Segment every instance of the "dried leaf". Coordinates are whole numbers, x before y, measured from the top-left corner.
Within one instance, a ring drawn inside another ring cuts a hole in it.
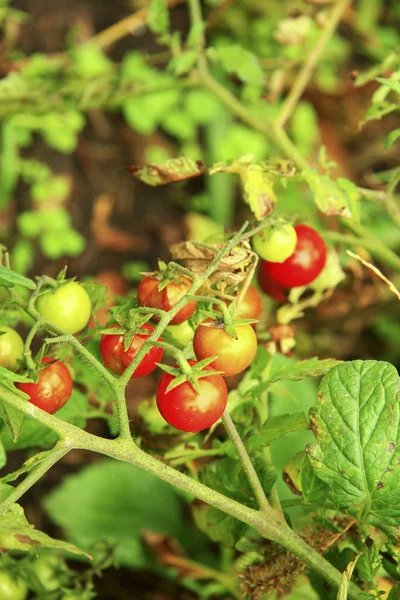
[[[170,159],[160,164],[149,164],[142,167],[134,166],[128,167],[132,176],[151,186],[158,186],[180,181],[186,180],[190,178],[196,177],[206,172],[206,168],[203,162],[198,160],[197,161],[184,157],[179,157],[174,159]]]

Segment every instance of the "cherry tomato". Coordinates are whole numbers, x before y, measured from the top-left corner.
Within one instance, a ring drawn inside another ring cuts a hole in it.
[[[179,430],[194,433],[210,427],[220,418],[226,407],[228,393],[224,379],[219,375],[211,374],[198,379],[199,393],[196,392],[190,383],[185,382],[167,392],[167,388],[174,378],[171,374],[164,373],[158,385],[156,398],[159,411],[165,420],[171,425]],[[189,361],[192,365],[196,361]]]
[[[222,324],[208,319],[197,327],[193,341],[195,356],[200,360],[213,356],[219,357],[210,364],[210,368],[221,372],[225,376],[230,376],[235,375],[247,368],[252,361],[256,353],[257,347],[257,340],[256,335],[252,327],[247,324],[234,326],[238,336],[237,340],[225,331]]]
[[[256,252],[262,259],[275,262],[281,263],[292,255],[296,246],[297,236],[295,228],[289,224],[285,224],[278,227],[268,229],[266,228],[254,235],[252,239],[253,247]]]
[[[78,332],[86,326],[89,320],[91,313],[91,301],[85,289],[77,282],[72,281],[64,284],[54,290],[49,291],[39,297],[36,306],[38,311],[44,319],[48,321],[53,325],[60,328],[67,333],[74,334]]]
[[[289,258],[282,263],[272,262],[266,261],[263,267],[270,278],[279,284],[285,287],[290,288],[308,285],[320,274],[325,264],[327,255],[326,246],[320,235],[312,228],[305,225],[299,225],[295,227],[297,235],[297,242],[295,251]]]
[[[72,394],[73,382],[68,368],[60,361],[53,362],[55,358],[49,357],[43,357],[42,363],[52,362],[53,363],[39,371],[38,379],[37,383],[17,383],[16,387],[29,396],[31,403],[48,413],[52,414],[56,412],[64,406]]]
[[[133,338],[130,346],[125,352],[124,347],[124,335],[113,335],[106,334],[102,336],[100,344],[100,351],[105,365],[117,374],[121,375],[133,360],[143,345],[145,341],[154,330],[152,325],[145,323],[142,327],[150,332],[149,334],[141,333],[137,333]],[[136,378],[147,375],[153,371],[161,360],[163,355],[163,349],[158,347],[152,346],[139,364],[131,377]],[[113,325],[113,327],[118,327],[118,325]],[[158,341],[162,341],[160,337]]]
[[[0,326],[0,366],[12,371],[16,371],[19,366],[17,361],[22,359],[23,355],[24,345],[23,341],[19,334],[12,328],[5,326]]]
[[[158,288],[160,281],[156,277],[147,276],[139,284],[137,292],[137,297],[139,306],[144,307],[148,307],[168,311],[187,293],[191,285],[191,281],[187,278],[181,277],[179,282],[171,282],[159,292]],[[196,302],[190,301],[176,314],[170,322],[171,325],[177,325],[189,319],[195,310],[196,306]]]
[[[25,600],[28,595],[28,588],[22,580],[13,578],[5,571],[0,571],[0,596],[1,600]]]
[[[237,308],[237,313],[240,318],[245,319],[259,319],[262,311],[262,301],[260,295],[258,291],[254,286],[250,285],[246,291],[240,303]]]
[[[281,285],[273,280],[270,276],[268,272],[268,265],[267,261],[262,260],[259,265],[257,275],[258,282],[263,292],[273,299],[279,303],[285,303],[287,299],[288,295],[288,291]]]
[[[166,329],[172,336],[175,341],[179,342],[183,346],[185,346],[193,339],[194,333],[193,329],[189,324],[187,320],[178,325],[169,325]]]

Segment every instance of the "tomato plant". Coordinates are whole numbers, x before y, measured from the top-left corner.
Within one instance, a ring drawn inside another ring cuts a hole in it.
[[[37,299],[37,309],[41,316],[50,323],[68,333],[75,334],[87,326],[91,313],[91,301],[84,287],[79,282],[71,281],[62,285],[51,291],[47,291]]]
[[[17,361],[22,359],[23,355],[24,345],[23,341],[19,334],[14,329],[4,326],[0,326],[0,366],[13,371],[17,370],[19,366]]]
[[[68,369],[62,362],[51,357],[45,357],[41,360],[43,364],[52,363],[39,370],[37,383],[17,383],[16,387],[29,396],[31,403],[48,413],[53,414],[63,407],[69,399],[72,393],[73,383],[72,378]]]
[[[133,360],[143,345],[145,341],[154,330],[152,325],[146,323],[141,327],[150,333],[138,333],[134,335],[128,348],[124,350],[124,336],[120,334],[104,334],[101,339],[100,346],[100,351],[105,365],[117,374],[121,375]],[[158,362],[161,362],[163,354],[163,349],[159,347],[153,346],[146,354],[139,364],[132,375],[133,378],[142,377],[151,373],[156,367]],[[111,327],[118,327],[118,324]],[[160,337],[158,341],[162,341]]]
[[[137,292],[138,306],[154,308],[165,311],[169,311],[188,291],[191,285],[190,279],[181,276],[177,282],[170,282],[159,291],[160,280],[156,277],[146,276],[139,284]],[[185,321],[191,317],[196,307],[196,302],[190,301],[174,316],[170,323],[172,325],[177,325]]]
[[[283,262],[272,262],[266,261],[263,265],[263,269],[270,278],[277,283],[285,287],[290,288],[308,285],[318,277],[326,263],[327,254],[325,242],[314,228],[302,224],[295,227],[297,235],[297,241],[295,250],[292,255]]]
[[[0,596],[1,600],[25,600],[28,595],[28,589],[23,581],[12,578],[8,573],[4,571],[0,571]]]
[[[198,379],[198,393],[187,380],[168,391],[168,387],[176,378],[168,373],[164,373],[159,382],[156,395],[158,409],[165,420],[171,425],[177,429],[188,432],[197,432],[211,427],[223,414],[227,401],[227,389],[224,380],[220,375],[212,374],[203,376]],[[193,366],[196,361],[190,361]]]
[[[292,255],[296,247],[297,239],[297,235],[296,228],[289,224],[284,224],[268,229],[266,228],[255,234],[252,240],[254,249],[259,256],[264,260],[282,263]]]
[[[217,358],[212,362],[210,366],[217,371],[221,371],[224,376],[231,376],[239,373],[248,367],[252,361],[256,353],[257,347],[257,339],[253,328],[247,324],[235,324],[237,339],[236,339],[224,330],[224,324],[218,321],[206,320],[198,326],[195,332],[193,343],[195,353],[198,360],[202,360],[209,357],[216,356]]]

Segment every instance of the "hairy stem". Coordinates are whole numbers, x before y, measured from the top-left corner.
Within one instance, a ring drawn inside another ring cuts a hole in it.
[[[260,509],[263,511],[271,511],[271,508],[254,467],[250,459],[245,446],[239,435],[234,423],[231,417],[227,411],[225,411],[222,417],[222,421],[226,429],[231,440],[235,446],[244,471],[252,489]]]
[[[67,446],[61,440],[52,450],[47,453],[46,457],[40,460],[39,464],[31,470],[21,483],[17,485],[11,493],[0,504],[0,515],[5,513],[14,503],[18,501],[21,496],[27,491],[59,460],[69,452],[71,448]]]

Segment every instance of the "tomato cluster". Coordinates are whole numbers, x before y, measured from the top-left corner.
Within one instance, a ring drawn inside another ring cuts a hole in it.
[[[283,250],[278,244],[275,248],[275,254],[270,254],[270,260],[261,260],[258,272],[258,281],[262,290],[278,302],[285,302],[290,289],[296,287],[307,286],[317,278],[325,266],[327,255],[326,246],[321,236],[312,228],[303,224],[293,227],[296,234],[296,244],[293,252],[287,258],[281,259],[286,255],[287,245],[282,241]]]
[[[169,334],[184,346],[193,339],[193,348],[196,360],[190,362],[192,369],[185,380],[179,368],[175,374],[164,373],[159,381],[156,398],[159,411],[168,423],[183,431],[196,432],[209,427],[221,417],[227,402],[227,388],[224,378],[238,374],[248,367],[254,358],[257,350],[257,339],[253,326],[239,319],[258,320],[262,310],[261,298],[256,288],[250,285],[236,307],[237,319],[232,320],[231,311],[215,309],[218,317],[207,318],[198,324],[194,332],[188,321],[196,309],[196,302],[191,299],[178,309],[170,322]],[[290,288],[308,285],[320,274],[326,262],[326,248],[323,240],[315,230],[305,225],[281,225],[268,233],[261,232],[254,237],[254,247],[262,258],[258,273],[259,287],[279,302],[284,302]],[[73,280],[43,292],[37,300],[37,311],[49,326],[74,334],[86,327],[91,315],[91,301],[83,286]],[[44,357],[35,382],[17,383],[16,387],[28,396],[30,402],[48,413],[54,413],[64,406],[72,394],[73,382],[68,368],[60,361],[50,357]],[[100,351],[105,366],[121,376],[134,360],[144,344],[156,329],[148,322],[131,332],[114,324],[101,336]],[[154,321],[160,320],[160,311],[168,312],[190,291],[191,279],[179,275],[176,280],[164,280],[160,273],[144,276],[138,287],[137,298],[139,306],[155,310],[151,317]],[[24,344],[19,334],[9,327],[1,326],[0,331],[0,366],[16,371],[23,362]],[[163,358],[163,340],[158,337],[158,343],[151,345],[132,373],[131,378],[143,377],[154,371]],[[197,365],[205,359],[207,367]]]

